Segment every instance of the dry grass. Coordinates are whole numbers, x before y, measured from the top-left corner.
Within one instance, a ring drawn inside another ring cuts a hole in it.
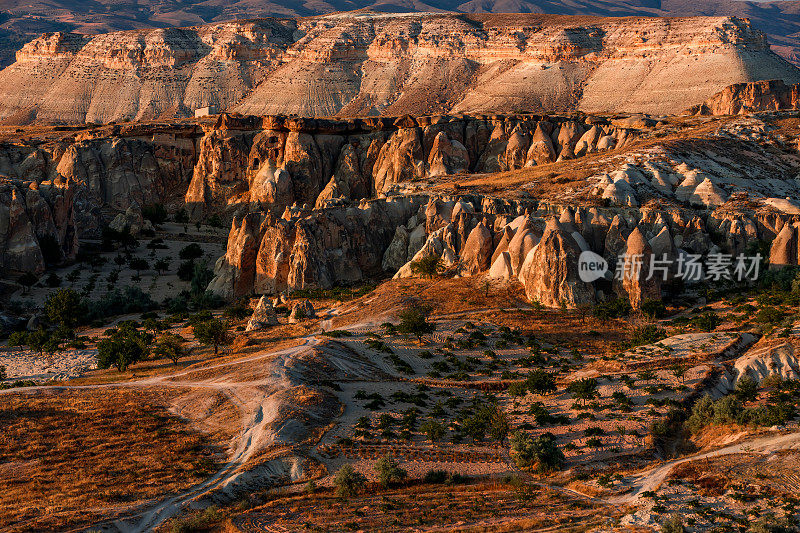
[[[468,485],[441,485],[419,484],[396,489],[383,490],[378,486],[371,487],[362,495],[343,501],[337,498],[328,490],[306,495],[277,498],[262,506],[232,519],[231,531],[264,531],[271,527],[280,530],[341,531],[406,531],[410,529],[429,529],[452,532],[507,531],[521,531],[561,525],[585,526],[598,521],[596,506],[555,491],[531,486],[482,482]]]
[[[211,439],[167,411],[168,393],[156,390],[103,389],[75,391],[18,393],[3,396],[0,411],[0,458],[0,529],[8,531],[55,530],[88,525],[170,492],[185,489],[207,477],[216,467]]]
[[[519,329],[544,341],[580,350],[584,355],[601,356],[618,352],[616,345],[627,337],[629,325],[623,320],[598,320],[574,310],[533,309],[525,296],[523,287],[519,284],[491,284],[487,294],[483,276],[453,279],[413,279],[390,280],[380,285],[376,290],[352,303],[352,308],[345,311],[333,321],[334,329],[371,319],[379,323],[394,318],[400,310],[413,305],[431,305],[434,317],[463,318],[476,322],[484,321]]]

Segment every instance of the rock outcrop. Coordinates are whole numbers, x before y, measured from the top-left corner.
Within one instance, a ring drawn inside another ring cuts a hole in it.
[[[731,17],[679,18],[579,18],[516,14],[512,20],[503,15],[409,14],[396,15],[354,13],[317,17],[234,21],[194,27],[116,32],[91,37],[62,33],[46,34],[22,47],[14,64],[0,72],[0,119],[17,123],[28,121],[71,123],[135,120],[191,115],[197,109],[209,107],[255,115],[346,116],[414,113],[511,112],[521,109],[675,113],[702,102],[731,84],[767,79],[800,82],[797,70],[771,52],[764,35],[751,27],[748,20]],[[571,151],[580,138],[570,139]]]
[[[595,302],[595,290],[592,284],[584,282],[579,277],[578,268],[581,249],[575,239],[555,218],[549,220],[540,241],[528,254],[520,269],[519,278],[524,285],[526,294],[529,299],[550,307],[571,306]]]
[[[790,110],[800,109],[800,84],[787,85],[782,79],[738,83],[729,86],[714,95],[701,104],[692,107],[684,113],[695,115],[735,115],[767,111]]]
[[[280,324],[271,302],[263,295],[259,300],[247,324],[245,331],[250,331],[259,330]]]
[[[322,208],[391,192],[399,184],[431,177],[473,172],[513,170],[575,157],[573,149],[578,136],[588,126],[580,120],[561,116],[514,115],[489,117],[448,115],[373,119],[303,119],[281,116],[245,117],[222,114],[214,125],[204,125],[204,135],[198,141],[199,152],[185,200],[194,219],[246,206],[280,215],[292,205]],[[584,154],[601,150],[597,136],[586,137]],[[607,125],[608,133],[622,137],[626,130]],[[555,144],[548,131],[561,140]]]

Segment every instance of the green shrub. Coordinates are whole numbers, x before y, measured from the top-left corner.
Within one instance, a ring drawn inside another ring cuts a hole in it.
[[[525,433],[517,432],[511,436],[511,454],[517,465],[521,468],[525,468],[535,466],[537,471],[542,472],[546,472],[560,469],[563,465],[565,461],[565,457],[562,451],[558,447],[555,436],[550,433],[545,433],[535,438]]]
[[[597,318],[603,320],[614,318],[620,318],[628,316],[632,309],[630,302],[626,299],[620,298],[615,300],[598,304],[593,311],[593,315]]]
[[[367,479],[360,473],[355,471],[351,464],[344,464],[337,472],[334,477],[333,482],[337,496],[343,499],[351,497],[357,494],[363,489]]]
[[[402,469],[397,462],[387,456],[384,456],[376,462],[374,469],[378,474],[378,478],[380,482],[384,487],[388,487],[392,484],[401,482],[405,480],[407,476],[406,470]]]

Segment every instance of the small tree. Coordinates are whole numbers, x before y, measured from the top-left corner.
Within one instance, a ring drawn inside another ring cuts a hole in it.
[[[228,322],[223,320],[213,318],[196,324],[192,326],[193,333],[196,339],[202,344],[209,346],[213,346],[215,355],[217,355],[220,346],[229,344],[232,340],[228,328]]]
[[[375,469],[378,474],[379,480],[384,487],[388,487],[394,483],[399,483],[405,480],[407,476],[406,470],[400,468],[398,463],[387,456],[384,456],[376,462]]]
[[[428,318],[432,310],[430,306],[424,305],[422,306],[408,308],[402,311],[399,316],[400,320],[400,324],[395,329],[402,334],[410,334],[416,336],[421,343],[422,335],[433,333],[437,327],[434,323],[428,322]]]
[[[682,385],[685,381],[685,376],[688,370],[688,366],[679,364],[672,367],[671,371],[674,376],[681,381]]]
[[[661,525],[661,531],[664,533],[685,533],[685,527],[682,519],[678,514],[673,514],[668,517],[665,520]]]
[[[429,255],[418,260],[412,262],[410,266],[413,274],[428,278],[432,278],[436,276],[445,269],[444,268],[441,258],[433,255]]]
[[[538,472],[546,472],[560,469],[563,465],[565,461],[565,456],[558,446],[555,437],[550,433],[546,433],[534,438],[527,434],[520,432],[516,432],[511,439],[511,454],[517,464],[521,468],[526,468],[535,465]]]
[[[169,269],[170,265],[170,261],[166,258],[162,258],[154,262],[153,268],[160,274],[162,274]]]
[[[334,477],[333,482],[337,496],[343,499],[349,498],[357,494],[362,490],[366,482],[366,478],[360,473],[355,471],[350,464],[344,464],[337,472]]]
[[[178,360],[186,355],[186,351],[183,345],[185,340],[177,334],[167,333],[159,338],[152,349],[153,356],[161,358],[167,358],[171,360],[175,366],[178,364]]]
[[[139,258],[132,258],[129,263],[130,268],[137,271],[137,275],[143,270],[149,269],[149,263],[145,259]]]
[[[107,368],[114,366],[121,372],[125,371],[129,366],[143,359],[146,354],[151,338],[148,334],[136,330],[133,326],[125,325],[114,331],[110,337],[97,343],[98,352],[97,356],[99,368]]]
[[[196,243],[192,243],[182,248],[179,252],[179,258],[182,260],[191,260],[198,259],[203,256],[203,251],[200,245]]]
[[[491,413],[489,419],[488,434],[502,445],[505,441],[510,430],[510,425],[507,413],[498,405],[495,404],[490,407]]]
[[[429,419],[423,423],[420,427],[420,431],[426,434],[428,438],[431,442],[435,442],[440,440],[444,435],[446,431],[445,427],[442,423],[438,421],[433,419]]]
[[[58,324],[61,326],[73,328],[78,323],[79,317],[84,316],[85,310],[78,292],[70,288],[60,289],[50,294],[45,303],[44,308],[45,314],[49,320]]]
[[[746,375],[738,379],[734,392],[737,398],[742,402],[746,402],[753,401],[757,398],[759,385],[757,381],[748,375]]]
[[[529,391],[535,394],[545,394],[556,391],[557,388],[554,374],[542,369],[533,369],[528,375],[525,384]]]
[[[581,400],[584,406],[588,400],[590,400],[598,396],[597,387],[597,380],[593,378],[583,378],[574,382],[569,385],[568,389],[577,399]]]

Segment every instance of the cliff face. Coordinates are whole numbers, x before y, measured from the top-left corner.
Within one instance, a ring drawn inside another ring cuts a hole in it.
[[[198,142],[198,158],[185,199],[195,218],[241,206],[267,210],[279,216],[289,206],[326,207],[349,201],[375,197],[402,188],[404,183],[432,176],[452,175],[469,172],[498,172],[536,166],[622,146],[635,138],[637,132],[602,121],[592,124],[562,116],[508,115],[481,116],[447,115],[417,117],[348,119],[308,119],[279,116],[241,117],[222,115],[213,127],[205,126],[205,134]]]
[[[689,114],[714,115],[733,115],[767,111],[789,110],[800,109],[800,84],[788,85],[781,80],[768,80],[763,81],[735,84],[724,89],[701,104],[694,106],[685,112]]]
[[[99,239],[104,226],[109,222],[104,214],[139,208],[147,204],[158,202],[166,203],[185,190],[196,161],[195,143],[198,133],[197,127],[117,127],[88,131],[58,140],[36,144],[0,143],[0,271],[42,272],[47,265],[73,258],[78,251],[79,239]]]
[[[0,119],[10,122],[90,122],[186,115],[203,106],[252,114],[296,113],[302,116],[363,115],[472,111],[505,112],[571,109],[673,113],[701,102],[729,84],[762,79],[779,79],[800,83],[799,71],[770,52],[765,37],[745,20],[727,17],[671,19],[645,18],[614,19],[533,15],[402,15],[348,14],[306,19],[259,19],[179,29],[117,32],[91,37],[55,33],[34,40],[17,53],[17,61],[0,73]]]

